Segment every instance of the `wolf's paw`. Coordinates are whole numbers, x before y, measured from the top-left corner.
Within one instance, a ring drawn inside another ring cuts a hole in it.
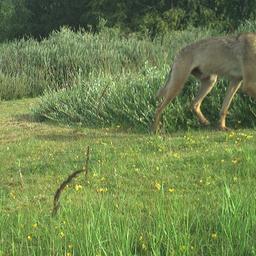
[[[223,126],[219,126],[219,130],[224,131],[230,131],[231,129],[229,127]]]
[[[203,124],[201,125],[208,126],[210,125],[210,122],[206,119],[204,121],[203,119],[201,123]]]

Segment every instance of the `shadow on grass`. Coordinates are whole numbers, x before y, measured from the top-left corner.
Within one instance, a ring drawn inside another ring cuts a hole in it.
[[[34,132],[34,137],[39,140],[46,141],[69,142],[73,141],[77,141],[85,139],[92,140],[96,139],[119,138],[130,138],[136,136],[148,136],[150,133],[134,130],[130,128],[118,127],[94,127],[82,125],[72,124],[66,124],[60,123],[53,121],[48,120],[43,122],[39,120],[30,114],[21,114],[13,116],[14,120],[18,123],[22,124],[26,124],[33,123],[34,125],[38,124],[39,129],[34,129],[35,133]],[[40,128],[42,124],[45,125],[43,129]]]
[[[127,133],[115,131],[106,131],[105,129],[91,130],[90,129],[78,130],[73,129],[69,131],[65,131],[64,133],[58,132],[52,132],[48,134],[40,134],[35,136],[37,139],[47,141],[59,141],[59,142],[85,140],[89,140],[93,143],[94,140],[105,139],[127,139],[135,137],[138,137],[138,134],[132,133]]]
[[[73,131],[69,132],[65,132],[64,134],[58,133],[42,134],[34,136],[37,138],[35,139],[46,141],[66,142],[70,141],[77,141],[86,138],[86,134],[79,133],[75,133]]]
[[[18,114],[20,115],[15,115],[14,118],[16,121],[21,122],[31,122],[35,123],[33,122],[38,122],[34,116],[30,114]]]

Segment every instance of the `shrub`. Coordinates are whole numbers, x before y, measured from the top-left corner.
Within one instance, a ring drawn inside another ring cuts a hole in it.
[[[150,129],[156,106],[155,94],[158,88],[163,85],[174,56],[179,49],[187,44],[216,33],[217,31],[193,29],[186,31],[177,31],[157,37],[153,40],[136,34],[124,35],[117,29],[108,29],[103,27],[100,33],[96,34],[81,31],[76,33],[65,27],[60,32],[53,32],[49,38],[39,42],[32,39],[12,42],[0,46],[1,57],[0,62],[0,99],[8,99],[35,96],[44,94],[39,105],[34,112],[39,119],[47,118],[63,122],[74,123],[79,122],[87,126],[103,126],[120,125],[145,131]],[[197,90],[197,83],[192,77],[187,83],[183,92],[167,109],[163,117],[166,131],[198,127],[198,123],[190,109],[191,101]],[[238,120],[250,127],[254,124],[254,108],[252,102],[241,95],[235,98],[229,116],[229,123],[236,125]],[[217,122],[218,115],[226,85],[224,81],[220,81],[220,86],[214,89],[210,96],[204,101],[203,110],[212,122]],[[251,28],[255,23],[251,22],[244,26]]]

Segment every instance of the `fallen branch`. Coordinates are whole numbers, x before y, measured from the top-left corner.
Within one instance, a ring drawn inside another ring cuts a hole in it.
[[[56,215],[58,210],[60,207],[60,198],[61,194],[67,185],[70,184],[73,179],[79,175],[79,174],[84,172],[85,176],[87,176],[88,172],[89,154],[89,145],[87,148],[86,160],[86,164],[84,168],[80,170],[76,171],[69,175],[67,179],[63,181],[55,193],[54,198],[53,205],[52,216],[54,216]]]

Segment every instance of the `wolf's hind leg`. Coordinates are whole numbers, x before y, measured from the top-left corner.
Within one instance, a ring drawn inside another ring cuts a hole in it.
[[[160,102],[155,113],[155,115],[153,127],[153,132],[156,133],[157,133],[161,115],[166,106],[179,94],[185,83],[189,74],[189,72],[184,72],[184,74],[178,72],[174,73],[173,72],[173,76],[169,81],[164,89],[165,93],[162,102]]]
[[[201,123],[205,125],[209,125],[210,124],[201,111],[200,107],[202,102],[207,95],[208,94],[209,94],[217,80],[217,75],[212,75],[208,77],[207,78],[201,79],[201,85],[199,89],[198,93],[194,100],[193,99],[192,107],[197,117]]]
[[[228,128],[226,126],[226,118],[228,111],[228,109],[235,94],[241,85],[241,81],[239,80],[232,80],[227,90],[222,106],[220,113],[220,115],[219,128],[222,130],[228,130]]]
[[[156,111],[154,121],[153,128],[153,132],[156,133],[157,133],[160,120],[161,115],[164,109],[169,103],[170,102],[178,95],[179,91],[174,88],[176,87],[169,89],[169,92],[167,92],[163,100],[159,104]]]
[[[169,78],[164,88],[160,89],[157,96],[159,97],[163,97],[163,98],[162,102],[160,102],[155,113],[155,115],[153,127],[153,133],[157,133],[160,121],[161,115],[166,106],[178,95],[184,86],[185,83],[188,77],[191,72],[191,56],[185,56],[187,55],[183,56],[179,56],[175,58],[174,64],[172,68],[171,75],[170,73]]]

